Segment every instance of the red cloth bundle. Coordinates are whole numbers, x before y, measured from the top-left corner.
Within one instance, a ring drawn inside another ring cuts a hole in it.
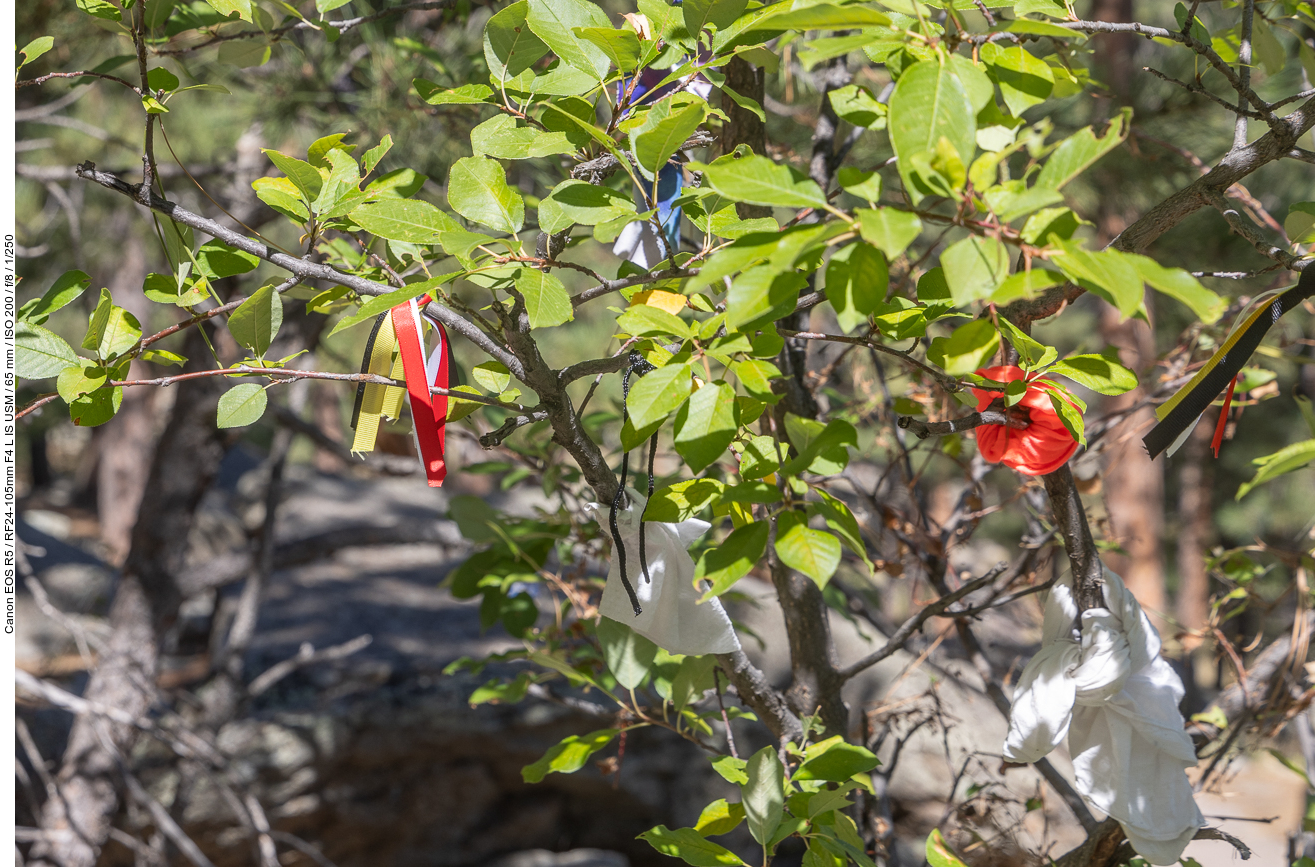
[[[1017,406],[1027,411],[1031,423],[1023,430],[1000,425],[984,425],[974,429],[979,450],[985,460],[1006,465],[1026,475],[1043,475],[1053,472],[1063,465],[1077,450],[1078,444],[1063,424],[1052,404],[1050,396],[1054,392],[1041,385],[1045,379],[1033,381]],[[1007,365],[980,369],[976,373],[991,380],[1007,382],[1026,378],[1026,373],[1017,366]],[[977,411],[983,411],[999,396],[1000,392],[972,389],[978,400]]]

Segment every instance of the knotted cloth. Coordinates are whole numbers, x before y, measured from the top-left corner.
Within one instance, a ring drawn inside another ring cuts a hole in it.
[[[618,558],[613,557],[599,609],[602,615],[627,625],[672,654],[697,655],[732,652],[741,648],[730,619],[717,598],[699,605],[700,593],[694,583],[695,565],[686,548],[712,526],[703,520],[691,519],[678,523],[642,522],[645,533],[649,581],[637,574],[632,577],[643,612],[636,616],[621,580]],[[627,489],[629,506],[617,511],[617,526],[626,549],[638,551],[641,519],[647,500],[632,489]],[[604,509],[599,504],[591,503],[585,507],[592,511]]]
[[[1074,626],[1079,617],[1069,577],[1054,586],[1045,608],[1042,647],[1022,671],[1015,697],[1003,756],[1010,762],[1031,763],[1046,755],[1068,736],[1078,791],[1091,806],[1118,820],[1135,851],[1153,865],[1174,865],[1188,843],[1205,823],[1184,771],[1196,764],[1196,755],[1177,706],[1185,693],[1180,678],[1159,654],[1161,642],[1157,631],[1117,574],[1104,569],[1104,607],[1082,612],[1080,636]]]

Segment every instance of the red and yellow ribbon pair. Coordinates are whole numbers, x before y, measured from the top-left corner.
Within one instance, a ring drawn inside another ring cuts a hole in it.
[[[363,382],[358,387],[352,421],[355,433],[351,449],[354,453],[374,451],[381,417],[397,420],[400,416],[404,390],[409,399],[417,447],[431,488],[441,486],[446,476],[445,435],[448,401],[446,394],[431,394],[431,386],[447,390],[449,383],[449,338],[441,322],[420,313],[429,298],[425,296],[396,306],[378,318],[366,346],[361,373],[381,375],[406,382],[406,388]],[[429,321],[439,338],[434,348],[426,358],[423,324]]]

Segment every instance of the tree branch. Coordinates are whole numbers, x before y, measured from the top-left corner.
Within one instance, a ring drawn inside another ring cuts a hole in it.
[[[961,418],[940,422],[923,422],[911,416],[899,416],[897,422],[898,427],[911,431],[921,439],[925,439],[931,436],[942,436],[961,432],[983,426],[1003,426],[1013,429],[1026,429],[1031,425],[1025,414],[1015,410],[999,411],[988,409]]]
[[[252,254],[304,279],[317,279],[337,282],[363,295],[374,296],[385,295],[395,290],[391,287],[340,271],[326,264],[310,262],[270,248],[207,218],[192,213],[183,208],[148,191],[146,201],[142,200],[141,185],[132,185],[110,174],[96,170],[94,162],[85,162],[76,168],[77,175],[142,203],[180,223],[201,231],[231,246]],[[512,352],[496,343],[474,325],[449,308],[434,302],[425,307],[425,313],[459,334],[502,363],[519,379],[524,380],[522,363]]]
[[[891,634],[882,648],[857,661],[839,672],[841,678],[847,680],[870,667],[879,663],[902,649],[907,641],[928,619],[945,614],[950,606],[972,593],[992,582],[1007,569],[1007,563],[1000,562],[984,575],[965,584],[956,590],[939,598],[908,619]]]

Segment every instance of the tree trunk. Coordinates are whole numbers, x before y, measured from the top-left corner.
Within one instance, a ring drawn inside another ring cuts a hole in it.
[[[83,696],[95,703],[117,708],[135,717],[144,715],[154,701],[160,637],[176,617],[181,595],[174,580],[183,563],[195,509],[219,467],[224,451],[224,434],[215,427],[216,404],[222,387],[218,378],[206,378],[180,386],[171,417],[155,453],[130,548],[110,612],[111,639]],[[53,836],[33,847],[29,864],[42,867],[92,867],[110,831],[110,822],[118,807],[118,760],[130,751],[136,736],[136,729],[81,715],[74,722],[58,777],[62,798],[51,798],[43,808],[42,827]],[[202,369],[211,360],[198,328],[191,331],[185,351],[191,360],[186,369]]]

